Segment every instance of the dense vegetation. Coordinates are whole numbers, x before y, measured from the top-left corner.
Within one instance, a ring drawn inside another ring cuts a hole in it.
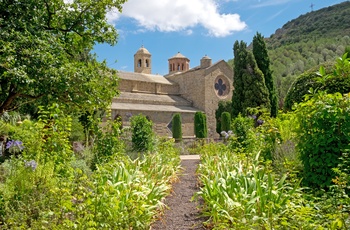
[[[116,44],[117,32],[113,25],[109,24],[106,17],[107,12],[113,8],[120,10],[125,0],[91,1],[75,1],[71,3],[66,3],[62,0],[45,1],[41,0],[31,0],[15,1],[5,0],[0,2],[0,97],[0,115],[7,111],[22,109],[27,113],[36,114],[38,105],[47,105],[54,103],[68,105],[63,108],[71,112],[79,110],[91,111],[109,106],[111,99],[117,95],[117,79],[115,71],[108,69],[105,63],[98,62],[94,55],[90,53],[96,43],[107,43],[111,45]]]
[[[196,195],[204,198],[203,214],[209,217],[207,227],[215,229],[343,229],[349,229],[350,223],[349,213],[350,197],[349,155],[350,151],[350,106],[349,93],[342,94],[338,92],[329,93],[326,88],[321,87],[305,96],[309,99],[295,105],[295,111],[288,113],[281,113],[275,118],[271,118],[269,113],[255,109],[256,113],[250,116],[240,115],[233,119],[231,127],[233,132],[225,132],[225,144],[211,144],[198,147],[201,154],[201,163],[198,170],[202,188]],[[328,72],[321,66],[318,75],[321,86],[331,79],[339,78],[350,79],[350,59],[345,55],[337,60],[335,66]]]
[[[266,44],[271,63],[271,67],[277,88],[279,101],[279,107],[282,108],[287,92],[290,86],[299,75],[308,70],[327,61],[334,61],[337,57],[342,56],[346,47],[350,45],[350,28],[348,27],[350,20],[348,16],[350,13],[350,2],[346,1],[343,3],[307,13],[287,23],[268,38],[265,39]],[[228,62],[233,66],[233,59]]]
[[[179,153],[172,141],[158,139],[152,151],[140,152],[135,152],[138,156],[135,160],[132,156],[131,134],[128,128],[121,129],[118,122],[108,122],[93,132],[93,143],[74,152],[69,139],[71,132],[71,118],[63,113],[58,106],[54,106],[40,111],[39,121],[33,121],[25,119],[22,123],[18,123],[18,116],[8,115],[0,121],[0,136],[7,139],[5,152],[1,152],[0,201],[0,229],[147,229],[164,207],[162,200],[170,191],[171,182],[176,180],[180,165]],[[136,116],[135,121],[144,122],[143,115]],[[141,143],[143,147],[148,145],[144,143],[148,139]],[[139,132],[135,127],[132,132]]]

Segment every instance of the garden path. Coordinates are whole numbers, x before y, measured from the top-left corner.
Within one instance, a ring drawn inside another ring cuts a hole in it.
[[[165,210],[164,216],[161,217],[161,219],[154,223],[150,230],[185,230],[189,229],[196,230],[204,230],[203,223],[206,219],[200,216],[200,212],[197,208],[199,205],[200,200],[198,201],[190,201],[195,192],[199,191],[197,180],[196,172],[199,162],[199,155],[181,155],[181,165],[183,169],[183,173],[179,176],[179,181],[173,185],[173,190],[170,196],[166,197],[165,204],[167,205],[168,209]]]

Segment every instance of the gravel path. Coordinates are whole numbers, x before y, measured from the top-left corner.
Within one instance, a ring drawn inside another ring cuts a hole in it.
[[[200,205],[195,201],[191,202],[191,199],[195,192],[199,191],[199,186],[198,188],[197,181],[196,170],[198,166],[199,162],[199,156],[195,155],[193,156],[181,156],[182,161],[181,164],[184,170],[182,175],[179,177],[179,181],[173,185],[173,191],[170,196],[166,198],[165,203],[169,208],[165,211],[164,215],[161,220],[159,220],[150,228],[153,230],[172,230],[179,229],[184,230],[189,229],[198,230],[202,230],[206,229],[202,225],[206,218],[200,217],[200,213],[197,208]]]

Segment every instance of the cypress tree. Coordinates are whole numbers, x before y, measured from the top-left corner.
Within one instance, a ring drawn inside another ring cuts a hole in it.
[[[203,113],[199,111],[197,113],[196,111],[194,118],[194,122],[195,134],[197,138],[206,138],[207,136],[207,130],[206,119],[206,115]]]
[[[181,115],[178,113],[174,115],[172,121],[172,130],[173,138],[176,140],[181,140],[182,138],[182,128]]]
[[[230,130],[231,128],[231,117],[230,113],[226,112],[223,112],[221,115],[221,131],[226,131],[226,132]]]
[[[243,97],[244,92],[243,79],[242,80],[243,75],[243,71],[245,68],[246,58],[247,56],[246,43],[242,41],[240,42],[236,41],[234,44],[233,50],[234,56],[234,76],[233,87],[234,89],[232,97],[232,113],[231,113],[233,118],[237,117],[239,113],[243,113],[242,103],[244,100],[244,95]]]
[[[227,112],[231,113],[232,111],[232,102],[230,101],[219,101],[218,106],[218,108],[215,112],[216,124],[216,132],[219,134],[221,134],[221,115],[223,112]]]
[[[262,72],[264,76],[266,86],[268,90],[269,94],[269,99],[271,107],[271,116],[273,117],[277,117],[278,111],[278,102],[275,84],[274,85],[274,80],[272,75],[272,71],[270,67],[270,61],[267,50],[266,45],[264,38],[261,34],[257,32],[253,39],[253,54],[256,61],[258,67]]]
[[[244,69],[242,77],[244,90],[243,95],[244,100],[242,103],[242,111],[246,112],[247,108],[255,108],[257,107],[270,109],[269,95],[268,90],[265,84],[264,76],[260,69],[257,66],[254,57],[252,53],[248,52],[247,55],[247,60],[245,69]]]

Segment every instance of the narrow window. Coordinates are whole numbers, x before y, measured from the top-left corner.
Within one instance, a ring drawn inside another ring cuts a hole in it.
[[[184,69],[184,64],[182,64],[182,72]]]
[[[180,64],[178,64],[177,70],[180,71]]]
[[[138,65],[136,66],[141,67],[142,66],[142,62],[140,58],[138,61]]]
[[[169,64],[169,72],[173,71],[172,70],[172,64]]]
[[[149,67],[149,62],[147,58],[146,61],[146,67]]]

